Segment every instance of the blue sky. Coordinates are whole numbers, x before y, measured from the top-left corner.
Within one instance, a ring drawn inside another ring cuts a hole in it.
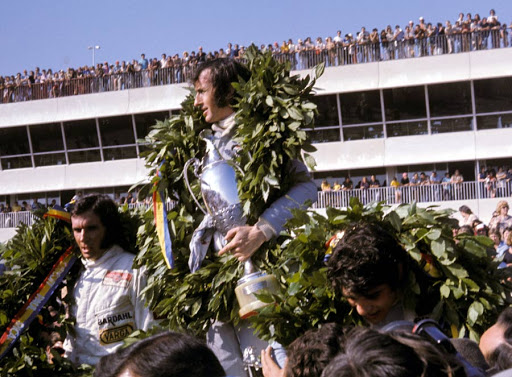
[[[280,42],[291,37],[295,42],[298,38],[335,36],[337,29],[355,34],[362,27],[383,29],[387,24],[404,26],[409,20],[417,21],[422,15],[427,22],[454,21],[460,12],[478,13],[482,16],[487,16],[490,8],[495,8],[499,22],[512,23],[512,0],[483,1],[467,0],[394,1],[360,0],[347,1],[325,0],[262,0],[258,1],[236,0],[215,0],[211,1],[193,0],[105,0],[101,1],[53,0],[42,2],[34,0],[3,1],[0,28],[0,46],[2,53],[0,61],[0,75],[15,74],[25,69],[30,70],[38,66],[55,70],[90,65],[92,61],[92,53],[86,47],[99,44],[101,48],[96,54],[96,61],[130,60],[139,57],[141,52],[145,52],[147,57],[159,57],[163,53],[171,54],[194,50],[201,45],[206,52],[224,48],[229,41],[243,45]]]

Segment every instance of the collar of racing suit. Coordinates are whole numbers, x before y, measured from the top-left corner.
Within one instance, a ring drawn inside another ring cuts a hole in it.
[[[229,134],[235,125],[235,113],[233,112],[232,114],[217,123],[212,124],[212,129],[215,133],[220,132],[222,137]]]
[[[80,258],[83,264],[86,269],[90,269],[95,268],[102,265],[106,263],[111,259],[114,258],[124,251],[123,250],[120,246],[114,244],[111,248],[106,251],[105,252],[101,257],[95,260],[89,260],[84,258]]]

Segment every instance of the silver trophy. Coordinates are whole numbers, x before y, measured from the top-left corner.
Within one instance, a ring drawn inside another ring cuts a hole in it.
[[[201,162],[196,157],[187,161],[184,167],[184,175],[186,184],[196,203],[205,215],[210,214],[215,227],[224,237],[231,228],[246,225],[246,221],[238,194],[236,175],[234,165],[223,158],[213,143],[214,137],[211,130],[205,129],[198,135],[206,144],[206,153]],[[254,293],[261,289],[277,291],[278,285],[275,277],[256,270],[250,258],[244,264],[244,275],[239,281],[235,292],[241,308],[240,313],[241,319],[256,314],[256,309],[267,305],[256,298]],[[188,178],[188,169],[192,163],[194,167],[194,174],[200,181],[201,192],[206,209],[200,204],[192,191]],[[227,243],[224,239],[222,247]]]
[[[213,142],[214,137],[211,130],[205,129],[199,135],[200,139],[206,143],[206,153],[201,162],[195,157],[187,161],[184,167],[184,175],[186,184],[196,203],[206,216],[207,213],[212,217],[215,228],[224,236],[231,228],[246,225],[246,219],[243,213],[237,190],[237,184],[235,171],[233,165],[223,158],[215,146]],[[206,211],[194,195],[191,189],[188,178],[188,168],[192,163],[194,166],[194,173],[200,181],[201,193],[206,207]]]
[[[243,351],[243,362],[244,368],[248,373],[250,377],[263,377],[262,368],[261,357],[257,354],[257,350],[252,346],[247,346]]]

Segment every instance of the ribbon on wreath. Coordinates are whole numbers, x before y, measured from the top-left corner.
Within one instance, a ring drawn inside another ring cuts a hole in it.
[[[43,218],[49,217],[53,217],[60,220],[66,221],[67,223],[71,223],[71,214],[68,212],[63,208],[57,205],[53,206],[55,207],[49,209],[43,216]]]
[[[77,259],[73,252],[73,245],[66,250],[53,266],[51,270],[45,279],[41,284],[37,290],[33,293],[25,304],[14,317],[0,339],[0,360],[7,354],[24,331],[28,328],[30,324],[36,317],[60,284]]]
[[[167,266],[170,269],[174,268],[174,259],[172,251],[172,244],[168,227],[167,212],[164,192],[156,189],[153,193],[153,205],[154,219],[158,237],[162,254]],[[161,179],[161,173],[159,169],[157,171],[157,177]],[[155,186],[158,184],[155,181]],[[160,167],[163,165],[163,161]]]

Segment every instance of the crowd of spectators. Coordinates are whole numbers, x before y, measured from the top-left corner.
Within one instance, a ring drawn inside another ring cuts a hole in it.
[[[22,212],[23,211],[33,211],[46,207],[41,203],[39,202],[37,198],[33,198],[32,204],[28,204],[27,201],[22,201],[21,205],[18,201],[14,201],[12,206],[7,202],[6,204],[0,203],[0,213]],[[48,205],[48,207],[52,207],[56,205],[56,201],[54,198]]]
[[[462,219],[459,223],[460,227],[454,230],[454,234],[462,234],[486,236],[490,237],[494,243],[494,252],[490,253],[496,258],[501,258],[502,261],[498,268],[512,267],[512,216],[509,215],[509,203],[505,200],[500,200],[497,205],[488,224],[486,224],[477,217],[468,206],[463,205],[458,209]]]
[[[478,180],[484,188],[483,192],[485,196],[489,198],[501,197],[510,196],[510,183],[512,180],[512,167],[500,166],[486,169],[485,167],[482,168],[478,176]]]
[[[512,23],[508,25],[499,21],[495,12],[492,8],[487,17],[461,13],[455,21],[435,22],[428,22],[421,16],[416,24],[411,20],[403,28],[399,25],[389,25],[380,31],[375,27],[370,31],[364,27],[354,35],[350,33],[343,34],[341,30],[337,31],[336,36],[298,39],[296,43],[291,39],[258,46],[263,51],[271,51],[276,59],[289,61],[293,69],[308,69],[321,62],[325,62],[327,66],[333,66],[463,52],[493,48],[507,47],[512,45]],[[160,58],[146,58],[145,54],[141,54],[140,59],[117,61],[113,64],[106,61],[95,65],[61,70],[43,69],[25,70],[14,75],[0,76],[0,89],[1,101],[5,103],[126,89],[140,87],[178,83],[187,81],[197,65],[214,58],[230,57],[236,59],[244,59],[246,46],[228,43],[226,48],[221,48],[212,52],[205,52],[201,46],[197,51],[184,51],[181,55],[177,53],[170,55],[163,53]]]
[[[469,182],[464,186],[464,177],[457,168],[451,175],[448,171],[442,176],[435,171],[428,174],[424,172],[416,173],[403,172],[400,179],[394,176],[388,186],[386,181],[381,182],[375,175],[371,175],[369,179],[363,176],[356,185],[348,175],[343,181],[336,179],[331,182],[324,178],[320,186],[322,193],[320,197],[326,199],[326,205],[339,206],[345,206],[349,196],[355,196],[361,199],[365,204],[373,200],[386,200],[391,203],[398,203],[415,201],[419,202],[436,201],[463,200],[481,198],[509,197],[512,193],[512,167],[504,166],[483,168],[478,176],[478,187]]]

